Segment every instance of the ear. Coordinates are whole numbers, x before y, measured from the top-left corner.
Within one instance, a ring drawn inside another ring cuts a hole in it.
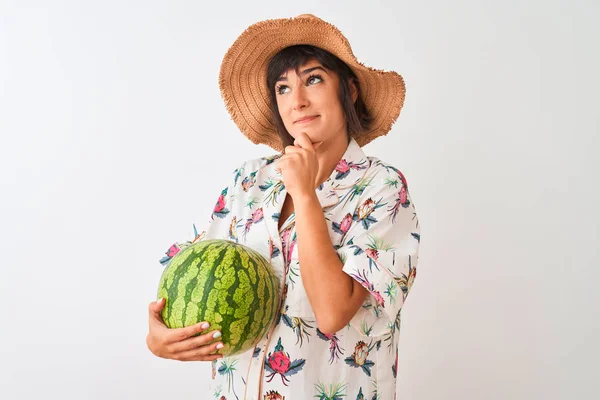
[[[350,95],[351,95],[352,102],[353,104],[356,103],[358,96],[358,90],[355,84],[352,79],[351,77],[349,80]]]

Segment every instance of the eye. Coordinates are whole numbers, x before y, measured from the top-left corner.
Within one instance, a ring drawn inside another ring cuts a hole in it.
[[[314,75],[310,75],[308,79],[307,78],[307,83],[310,85],[312,85],[320,82],[324,80],[322,78],[320,75],[316,74]]]
[[[285,85],[280,85],[276,87],[276,93],[280,95],[284,94],[286,89],[289,89],[289,87]]]

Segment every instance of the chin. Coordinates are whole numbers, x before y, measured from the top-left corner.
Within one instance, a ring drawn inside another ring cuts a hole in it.
[[[307,131],[304,131],[310,139],[312,143],[315,143],[323,140],[321,137],[321,135],[314,133],[309,130],[305,130]],[[295,138],[297,137],[295,136],[294,136]]]

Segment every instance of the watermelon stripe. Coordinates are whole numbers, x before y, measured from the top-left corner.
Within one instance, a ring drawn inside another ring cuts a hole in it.
[[[177,293],[176,289],[178,286],[179,281],[183,276],[188,266],[191,262],[192,258],[188,258],[188,254],[194,251],[188,247],[180,252],[181,256],[177,258],[178,262],[174,263],[172,259],[170,266],[171,272],[168,276],[167,285],[168,283],[167,295],[167,299],[177,299]],[[165,305],[165,309],[169,308],[166,314],[166,322],[170,324],[174,324],[173,315],[174,307],[171,303],[168,308],[166,303]]]
[[[174,298],[176,299],[173,305],[171,319],[173,324],[178,327],[185,326],[184,316],[187,303],[189,297],[187,292],[188,290],[189,280],[198,275],[199,267],[200,263],[197,257],[198,252],[191,249],[190,253],[185,261],[186,268],[179,276],[176,283],[172,287],[176,294]]]
[[[251,283],[251,287],[252,293],[256,294],[254,303],[252,305],[254,311],[253,316],[249,330],[248,337],[256,337],[260,331],[260,322],[266,312],[264,308],[264,297],[260,296],[259,292],[260,280],[260,274],[257,263],[254,258],[249,258],[249,263],[251,267],[249,270],[255,272],[256,274],[254,281],[254,283]]]
[[[199,309],[198,305],[205,304],[208,293],[209,290],[205,290],[212,285],[214,281],[215,268],[218,264],[209,262],[210,254],[207,250],[203,255],[204,257],[200,258],[199,262],[202,267],[199,273],[200,277],[199,280],[205,283],[202,285],[197,285],[196,289],[192,292],[192,296],[186,300],[188,304],[193,303],[194,312],[188,314],[190,318],[195,318],[198,323],[206,320],[201,307]]]
[[[245,335],[241,335],[240,340],[240,347],[246,347],[253,346],[255,343],[260,331],[256,324],[257,319],[264,311],[263,307],[264,302],[258,293],[258,273],[256,259],[250,251],[244,251],[240,256],[244,255],[244,260],[247,266],[247,270],[249,271],[248,278],[250,280],[248,290],[252,297],[250,304],[249,303],[250,310],[249,315],[253,318],[249,318],[245,330]]]
[[[211,253],[208,254],[206,260],[202,263],[213,268],[207,268],[207,272],[208,278],[206,287],[212,287],[215,282],[218,268],[222,264],[226,254],[222,246],[214,246]],[[202,299],[199,304],[204,305],[204,312],[200,313],[200,321],[211,321],[211,325],[213,325],[217,322],[213,322],[213,312],[211,311],[211,307],[208,307],[209,296],[211,292],[210,290],[206,290],[203,294]],[[210,258],[211,254],[216,254],[216,258],[214,261]],[[220,326],[215,327],[211,326],[211,329],[218,329]]]
[[[244,299],[236,299],[236,297],[240,296],[238,292],[242,283],[239,279],[243,279],[243,273],[245,266],[241,258],[240,251],[232,248],[233,254],[229,255],[233,258],[232,264],[236,264],[242,267],[237,272],[237,278],[232,286],[228,289],[224,303],[228,305],[232,305],[234,310],[239,310],[240,307],[247,307],[247,304],[242,304]],[[231,334],[227,341],[230,346],[235,349],[238,345],[242,338],[244,331],[237,326],[230,326]],[[248,310],[244,310],[242,317],[248,314]]]
[[[265,300],[267,300],[265,292],[264,284],[258,263],[255,261],[249,261],[253,264],[253,269],[257,271],[258,273],[256,286],[255,293],[257,293],[257,298],[260,299],[260,303],[257,308],[254,314],[254,319],[252,322],[252,326],[251,330],[255,336],[261,332],[262,328],[263,319],[265,315],[270,314],[265,306],[266,305]]]

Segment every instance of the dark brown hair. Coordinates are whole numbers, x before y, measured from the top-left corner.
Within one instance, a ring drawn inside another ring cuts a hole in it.
[[[293,69],[299,74],[299,68],[314,59],[327,69],[336,73],[339,77],[339,98],[346,121],[346,128],[349,136],[359,135],[369,129],[372,118],[362,99],[358,79],[352,70],[340,59],[328,51],[309,45],[295,45],[283,49],[270,60],[267,72],[267,86],[269,90],[273,118],[277,132],[281,139],[283,147],[293,144],[294,139],[286,129],[280,115],[276,100],[275,85],[278,78],[288,70]],[[350,80],[354,83],[358,92],[357,102],[352,103]]]

